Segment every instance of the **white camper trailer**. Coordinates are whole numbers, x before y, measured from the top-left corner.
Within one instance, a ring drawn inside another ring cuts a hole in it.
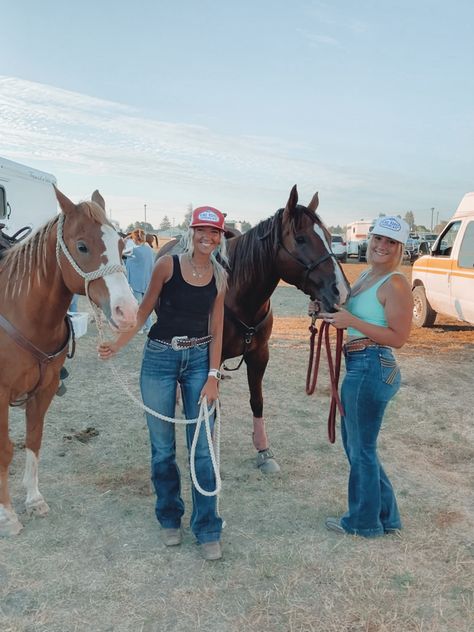
[[[57,203],[53,186],[56,184],[56,179],[53,175],[0,157],[0,223],[5,225],[4,231],[11,236],[23,227],[29,227],[35,230],[54,216],[57,212]]]
[[[370,227],[374,224],[374,220],[358,220],[347,225],[346,230],[347,256],[359,256],[359,244],[367,239]]]

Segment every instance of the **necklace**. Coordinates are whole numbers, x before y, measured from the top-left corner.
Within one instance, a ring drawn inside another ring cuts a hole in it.
[[[195,278],[203,278],[210,268],[210,262],[209,262],[205,265],[197,265],[193,262],[192,257],[188,257],[188,259],[192,269],[192,276]]]

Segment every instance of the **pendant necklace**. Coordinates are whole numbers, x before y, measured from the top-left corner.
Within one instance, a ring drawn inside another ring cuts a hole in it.
[[[202,266],[197,265],[193,262],[192,257],[188,257],[192,270],[192,276],[195,278],[199,278],[199,279],[203,278],[205,274],[206,274],[210,267],[209,261],[206,265]]]

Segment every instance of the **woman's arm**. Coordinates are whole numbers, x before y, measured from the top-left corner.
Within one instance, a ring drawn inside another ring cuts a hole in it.
[[[171,256],[165,255],[156,262],[149,285],[137,313],[137,321],[135,326],[126,332],[120,333],[114,340],[102,342],[98,347],[98,354],[101,359],[107,359],[113,356],[133,338],[137,332],[142,328],[157,302],[161,293],[164,284],[172,277],[173,265]]]
[[[345,309],[336,306],[337,311],[333,313],[320,313],[322,318],[339,329],[353,327],[378,344],[399,348],[403,346],[409,337],[413,312],[413,305],[411,289],[405,277],[399,274],[395,274],[380,287],[377,293],[378,298],[384,307],[385,315],[387,322],[387,327],[383,327],[369,323],[356,317]]]
[[[213,336],[209,346],[209,369],[219,369],[221,361],[224,315],[224,305],[225,291],[221,291],[217,296],[214,302],[210,317],[210,329],[209,333]],[[209,404],[218,399],[218,386],[219,380],[214,376],[209,376],[201,392],[201,399],[206,396]]]

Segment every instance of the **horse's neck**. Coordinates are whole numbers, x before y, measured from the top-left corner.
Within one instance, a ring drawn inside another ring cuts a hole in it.
[[[55,248],[56,242],[55,237],[51,236],[44,245],[45,250],[42,262],[41,269],[26,262],[20,265],[13,274],[13,278],[3,278],[1,290],[2,298],[2,314],[32,342],[43,348],[42,342],[51,341],[54,345],[57,341],[61,342],[64,336],[64,320],[72,295],[63,282],[61,270],[57,263]],[[8,277],[9,267],[2,272],[2,277]],[[20,271],[24,272],[20,277]]]
[[[249,287],[242,287],[237,290],[231,286],[227,292],[226,303],[228,304],[232,303],[238,313],[249,318],[257,316],[264,316],[268,309],[268,303],[281,278],[276,275],[272,268],[267,271],[263,271],[258,280]]]

